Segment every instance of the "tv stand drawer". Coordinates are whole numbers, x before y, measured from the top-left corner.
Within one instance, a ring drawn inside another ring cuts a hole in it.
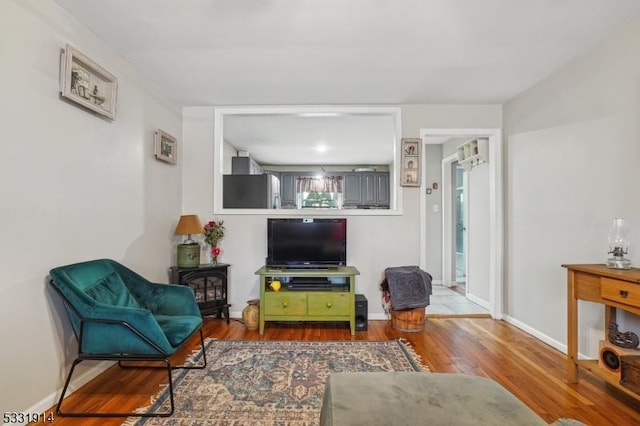
[[[305,315],[307,311],[307,300],[306,293],[280,292],[265,293],[265,299],[264,303],[265,315],[284,316],[296,316]]]
[[[309,316],[348,316],[353,303],[349,293],[327,293],[313,293],[307,298],[308,312],[307,312]]]

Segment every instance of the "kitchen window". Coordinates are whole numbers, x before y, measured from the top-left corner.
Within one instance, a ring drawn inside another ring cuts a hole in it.
[[[297,208],[317,208],[338,209],[342,209],[343,193],[342,176],[320,176],[316,177],[298,177],[296,181],[296,194]]]

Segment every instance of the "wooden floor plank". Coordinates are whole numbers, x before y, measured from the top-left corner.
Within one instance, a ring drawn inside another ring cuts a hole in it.
[[[256,331],[248,331],[241,322],[207,319],[204,328],[205,336],[221,339],[264,340],[385,340],[402,338],[408,341],[423,361],[434,372],[471,374],[490,378],[502,384],[549,423],[563,417],[574,418],[592,426],[607,425],[640,425],[640,403],[610,386],[591,374],[581,370],[579,384],[569,384],[566,379],[566,356],[542,342],[503,321],[497,321],[487,318],[457,318],[427,318],[424,331],[409,333],[394,330],[387,321],[369,321],[367,331],[358,332],[353,337],[344,323],[268,323],[263,337]],[[167,379],[162,371],[146,369],[124,370],[114,366],[67,398],[65,408],[79,410],[98,407],[105,410],[129,410],[148,405],[150,396],[155,395]],[[53,424],[65,426],[120,425],[124,419],[81,419],[57,417]],[[199,339],[192,339],[172,361],[179,364],[198,346]]]

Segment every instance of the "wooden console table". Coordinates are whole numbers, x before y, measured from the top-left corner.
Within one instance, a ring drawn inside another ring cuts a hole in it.
[[[578,360],[578,301],[583,300],[603,304],[605,308],[605,331],[611,321],[616,321],[616,310],[620,309],[640,316],[640,269],[621,270],[611,269],[602,264],[563,264],[563,268],[567,268],[568,302],[568,363],[567,367],[568,381],[576,384],[578,380],[578,366],[582,367],[591,372],[613,386],[636,399],[640,399],[639,395],[620,385],[620,377],[599,366],[597,360]]]
[[[355,336],[355,276],[360,273],[355,267],[349,266],[326,269],[274,269],[264,266],[255,272],[260,278],[260,312],[259,333],[264,334],[265,321],[349,321],[351,334]],[[290,290],[288,284],[297,278],[306,279],[318,278],[332,283],[331,288],[319,290]],[[272,281],[281,281],[283,287],[278,291],[272,291],[269,287]]]

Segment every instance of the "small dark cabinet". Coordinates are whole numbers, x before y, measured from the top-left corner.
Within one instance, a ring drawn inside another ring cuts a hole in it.
[[[281,192],[281,208],[296,208],[296,180],[297,176],[296,173],[284,173],[284,172],[280,174]]]
[[[186,285],[193,289],[195,293],[196,300],[200,309],[202,316],[213,316],[220,318],[224,317],[229,324],[229,309],[230,305],[227,300],[228,264],[219,264],[215,265],[201,265],[198,267],[182,267],[174,266],[170,268],[170,283],[175,284]]]

